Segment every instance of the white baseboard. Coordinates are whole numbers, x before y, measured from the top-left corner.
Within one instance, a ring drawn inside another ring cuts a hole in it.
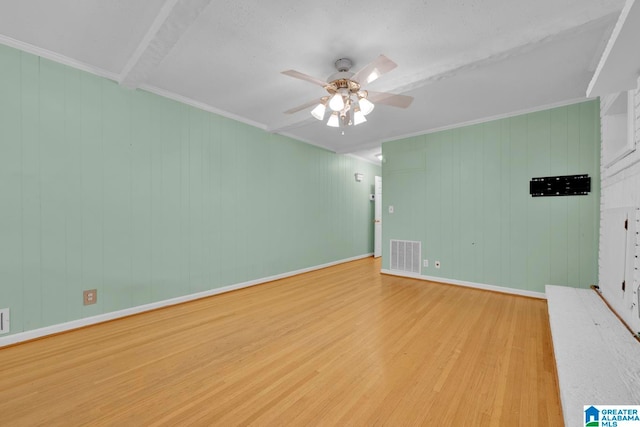
[[[439,277],[421,275],[408,273],[385,269],[380,271],[385,274],[403,277],[413,278],[421,280],[450,284],[491,291],[516,295],[542,299],[546,299],[546,293],[510,288],[493,285],[457,280]]]
[[[372,256],[373,253],[366,254],[306,268],[262,278],[196,293],[125,309],[63,323],[23,332],[18,333],[0,338],[0,347],[40,338],[45,336],[59,333],[124,317],[156,309],[170,306],[231,291],[249,287],[264,283],[305,273],[348,262],[365,258]]]

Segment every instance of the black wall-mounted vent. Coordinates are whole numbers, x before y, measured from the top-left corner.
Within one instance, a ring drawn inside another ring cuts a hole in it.
[[[532,197],[570,196],[575,195],[587,195],[591,190],[591,178],[586,174],[581,175],[572,175],[548,177],[542,177],[532,178],[530,182],[530,193]]]

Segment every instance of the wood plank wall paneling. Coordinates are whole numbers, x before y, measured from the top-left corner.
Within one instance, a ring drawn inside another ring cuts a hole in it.
[[[0,411],[4,425],[213,425],[300,426],[321,425],[352,426],[391,425],[494,426],[538,425],[561,426],[562,420],[546,301],[379,274],[380,260],[368,258],[290,278],[94,326],[0,350]]]
[[[415,137],[383,144],[383,177],[385,189],[383,216],[383,268],[389,268],[387,260],[390,238],[422,241],[423,259],[430,260],[430,267],[421,269],[424,275],[539,292],[543,292],[546,283],[585,288],[597,282],[597,264],[600,184],[599,161],[599,127],[598,104],[596,100]],[[532,198],[529,194],[529,182],[532,177],[589,173],[592,181],[592,192],[587,196],[544,198]],[[387,205],[394,205],[395,214],[388,214]],[[436,259],[442,263],[438,271],[432,266]]]
[[[11,334],[304,268],[373,252],[373,205],[369,200],[375,175],[380,175],[380,167],[252,127],[142,91],[130,91],[110,81],[4,46],[0,50],[0,308],[11,308]],[[82,289],[98,289],[98,304],[82,306]],[[354,181],[354,172],[364,173],[365,179],[361,184]]]

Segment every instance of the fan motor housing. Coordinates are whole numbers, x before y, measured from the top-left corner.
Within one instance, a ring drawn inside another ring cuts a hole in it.
[[[340,72],[347,72],[351,69],[352,65],[352,61],[350,59],[346,58],[341,58],[335,61],[335,68]]]
[[[330,86],[334,84],[336,88],[347,88],[352,89],[345,83],[337,83],[340,81],[348,81],[355,74],[349,71],[353,65],[351,60],[347,58],[340,58],[334,62],[337,72],[328,77],[327,80]]]

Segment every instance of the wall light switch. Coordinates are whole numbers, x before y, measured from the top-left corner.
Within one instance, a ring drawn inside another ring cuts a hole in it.
[[[392,214],[394,213],[394,207],[393,205],[389,205],[388,210],[389,213]]]

